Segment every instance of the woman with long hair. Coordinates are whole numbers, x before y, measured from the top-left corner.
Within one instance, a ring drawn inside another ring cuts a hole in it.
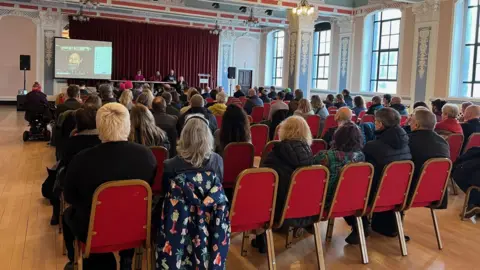
[[[313,113],[320,116],[322,120],[325,120],[329,114],[329,113],[324,103],[323,103],[318,95],[313,95],[311,98],[311,102],[312,110],[315,112]]]
[[[141,104],[137,104],[132,107],[130,115],[131,119],[131,131],[129,136],[129,140],[146,146],[162,146],[168,149],[170,148],[170,144],[166,132],[161,129],[155,124],[155,120],[153,115],[147,107]]]
[[[145,106],[149,109],[153,108],[152,107],[152,104],[154,97],[151,91],[144,91],[146,92],[142,92],[138,97],[136,101],[138,103],[136,104],[141,104]]]
[[[367,109],[365,105],[365,101],[362,96],[355,96],[353,100],[354,105],[354,109],[353,107],[352,110],[355,114],[355,115],[359,116],[359,115],[362,111],[366,111]]]
[[[297,108],[298,109],[294,111],[294,115],[300,116],[306,119],[309,116],[314,115],[314,112],[311,107],[310,102],[306,99],[301,99]]]
[[[119,99],[119,103],[120,103],[126,107],[129,111],[132,109],[133,103],[133,94],[131,90],[125,89],[122,93]]]
[[[222,155],[225,147],[230,143],[235,142],[250,142],[251,140],[250,125],[246,114],[244,110],[235,105],[230,104],[223,115],[222,124],[221,129],[215,132],[215,146],[216,152]]]

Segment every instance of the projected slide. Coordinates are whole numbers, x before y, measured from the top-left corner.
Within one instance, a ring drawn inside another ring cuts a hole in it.
[[[56,38],[55,41],[55,78],[78,79],[105,79],[110,80],[112,71],[112,43],[110,42],[91,41],[70,39]]]

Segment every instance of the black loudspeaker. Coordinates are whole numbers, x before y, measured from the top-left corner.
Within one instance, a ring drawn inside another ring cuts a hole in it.
[[[235,79],[236,75],[236,67],[228,67],[228,79]]]
[[[30,55],[20,55],[20,70],[30,70]]]

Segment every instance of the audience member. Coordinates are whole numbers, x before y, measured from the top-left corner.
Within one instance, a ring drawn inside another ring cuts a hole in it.
[[[272,100],[276,98],[277,96],[276,90],[275,86],[270,86],[270,92],[268,93],[268,97]]]
[[[329,144],[333,141],[334,134],[338,127],[342,127],[341,126],[348,123],[352,123],[351,121],[352,115],[352,111],[347,107],[343,107],[337,110],[334,118],[337,123],[337,127],[332,127],[327,130],[322,139]]]
[[[401,116],[405,116],[408,115],[408,111],[405,105],[402,104],[402,100],[401,97],[398,97],[396,96],[391,98],[390,107],[398,111]]]
[[[170,143],[169,156],[172,157],[176,155],[176,143],[178,138],[177,127],[176,129],[177,123],[177,117],[167,113],[168,106],[166,105],[166,101],[163,95],[160,97],[156,97],[152,103],[153,115],[155,122],[156,126],[157,126],[166,132],[168,139]]]
[[[296,89],[294,93],[295,95],[295,99],[291,100],[288,105],[289,107],[290,114],[292,114],[297,110],[300,100],[303,99],[303,91],[300,89]]]
[[[437,123],[442,121],[442,110],[443,106],[447,103],[445,100],[437,99],[431,102],[432,109],[432,112],[436,115],[437,121]]]
[[[186,97],[188,102],[184,103],[184,108],[183,106],[180,110],[180,114],[182,115],[183,114],[191,108],[191,106],[190,102],[191,98],[195,95],[200,94],[195,88],[191,87],[188,91]]]
[[[349,108],[353,108],[353,101],[351,96],[350,95],[350,91],[346,89],[345,88],[342,92],[343,98],[344,101]]]
[[[97,111],[96,124],[102,144],[81,152],[76,155],[70,163],[67,171],[65,184],[64,199],[71,206],[64,211],[64,219],[63,234],[70,262],[66,265],[65,269],[73,269],[74,251],[74,240],[86,241],[89,224],[93,195],[98,186],[109,181],[116,181],[130,179],[140,179],[152,184],[156,173],[157,165],[156,160],[150,149],[142,145],[127,141],[130,131],[130,122],[128,110],[123,105],[115,103],[105,105]],[[117,269],[115,257],[112,253],[102,253],[98,254],[91,254],[89,258],[83,260],[83,269]],[[131,269],[134,249],[120,251],[120,269]]]
[[[435,127],[435,130],[438,134],[447,136],[454,133],[459,134],[463,134],[463,131],[461,126],[457,119],[458,113],[459,113],[458,106],[454,104],[448,103],[442,107],[442,121],[437,123]]]
[[[142,92],[138,97],[136,101],[136,104],[141,104],[145,106],[149,109],[152,109],[152,104],[154,96],[153,95],[151,92],[152,91],[144,91],[146,92]]]
[[[80,95],[83,96],[87,96],[93,93],[90,91],[89,90],[86,86],[86,85],[84,81],[80,81],[78,85],[80,90]]]
[[[301,99],[299,102],[297,109],[294,113],[294,115],[300,116],[304,118],[305,120],[309,117],[308,116],[314,115],[314,112],[311,107],[310,102],[306,99]]]
[[[133,88],[133,83],[130,81],[125,81],[124,84],[125,90],[133,90],[134,86]]]
[[[171,91],[168,93],[170,93],[172,97],[170,105],[171,106],[175,108],[179,111],[182,107],[182,102],[181,102],[179,94],[175,91]]]
[[[292,101],[294,98],[293,94],[291,93],[291,89],[289,88],[285,88],[284,90],[285,96],[284,100],[287,101]]]
[[[453,167],[451,176],[462,191],[467,192],[470,187],[475,186],[480,186],[480,166],[477,165],[480,164],[480,147],[472,147],[465,153],[458,158],[455,163]],[[473,189],[470,194],[470,196],[466,206],[466,212],[464,218],[471,218],[480,214],[480,193],[477,189]]]
[[[391,94],[384,94],[383,96],[383,100],[382,100],[384,108],[385,107],[390,107],[392,98]]]
[[[244,110],[250,115],[252,112],[254,107],[263,107],[263,102],[257,95],[255,89],[251,88],[248,92],[248,99],[245,104],[244,106]]]
[[[221,92],[215,95],[216,99],[216,102],[211,106],[207,108],[212,112],[213,115],[218,116],[222,116],[225,112],[227,108],[227,106],[225,105],[227,97],[226,93],[225,92]]]
[[[195,94],[191,99],[191,106],[185,113],[181,115],[177,123],[177,131],[180,135],[186,120],[186,119],[189,114],[202,114],[207,121],[211,131],[213,137],[214,132],[217,130],[217,124],[215,116],[211,113],[208,109],[204,108],[204,99],[199,94]]]
[[[217,94],[219,93],[217,89],[216,91],[215,89],[210,92],[210,97],[213,101],[210,102],[205,105],[206,108],[208,108],[216,104],[217,102]],[[227,99],[226,93],[224,93],[225,95],[225,103],[226,101],[226,97]]]
[[[79,85],[70,85],[67,89],[67,97],[68,97],[63,104],[58,105],[56,111],[57,115],[59,115],[64,112],[68,110],[76,110],[81,107],[80,96],[80,90],[78,86]]]
[[[336,101],[333,105],[338,108],[345,107],[348,105],[344,102],[343,98],[345,97],[341,94],[337,94],[336,97]]]
[[[181,92],[185,89],[186,89],[190,88],[188,87],[188,83],[185,81],[184,76],[179,76],[179,79],[176,85],[176,87],[177,91]]]
[[[268,120],[272,120],[273,115],[279,110],[288,110],[288,104],[287,104],[283,101],[285,96],[285,93],[281,91],[280,90],[277,94],[277,98],[276,102],[272,103],[269,114],[268,119]]]
[[[480,106],[478,105],[471,105],[465,110],[464,119],[465,122],[461,124],[464,136],[464,140],[463,149],[466,145],[470,137],[473,133],[477,133],[480,132]]]
[[[330,94],[328,94],[324,102],[325,105],[327,109],[332,106],[333,106],[334,100],[335,99],[334,95]]]
[[[217,89],[217,93],[224,92],[224,87],[222,86],[218,86]]]
[[[418,101],[414,103],[413,108],[414,109],[415,109],[420,106],[424,107],[428,109],[428,105],[424,102],[422,101]]]
[[[25,114],[25,121],[29,121],[32,116],[36,113],[43,113],[48,112],[48,102],[46,94],[41,91],[41,87],[39,83],[35,82],[32,87],[32,89],[25,97],[25,101],[24,106],[26,111]]]
[[[245,95],[241,89],[241,86],[240,85],[236,85],[235,87],[235,91],[234,96],[236,98],[244,97]]]
[[[202,94],[201,94],[204,99],[211,98],[210,94],[211,90],[212,89],[208,86],[206,86]]]
[[[250,124],[248,120],[247,116],[244,110],[233,104],[230,104],[223,115],[222,124],[221,128],[215,132],[215,151],[219,154],[223,156],[223,152],[225,147],[230,143],[235,142],[251,142]]]
[[[109,84],[102,84],[99,86],[99,90],[100,96],[102,100],[102,104],[105,105],[105,104],[117,102],[113,95],[113,87]]]
[[[353,100],[354,106],[352,110],[355,115],[359,116],[362,111],[366,111],[367,109],[365,105],[365,102],[362,96],[355,96]]]
[[[145,106],[141,104],[137,104],[133,106],[130,114],[131,120],[131,130],[129,140],[149,147],[156,146],[160,146],[165,147],[168,151],[170,148],[170,144],[166,132],[156,125],[155,119],[151,111]]]
[[[367,114],[374,115],[377,110],[384,108],[385,107],[381,104],[381,100],[379,96],[374,96],[372,99],[372,104],[368,109],[366,113]]]
[[[318,95],[313,95],[311,98],[311,105],[314,112],[314,114],[319,115],[321,119],[321,120],[325,120],[329,114],[329,113],[324,103],[323,103]]]
[[[119,103],[125,106],[129,111],[132,109],[133,103],[133,95],[131,90],[124,90],[121,95],[119,99]]]
[[[271,100],[268,96],[267,91],[262,87],[260,87],[259,90],[260,98],[263,102],[264,103],[270,103],[271,101]]]
[[[173,94],[177,92],[173,91],[171,92],[163,92],[161,96],[166,104],[166,106],[165,110],[166,114],[174,116],[178,119],[179,116],[180,118],[180,112],[172,103]],[[178,93],[176,96],[177,96],[178,99]],[[152,107],[153,109],[153,105],[152,103]],[[155,98],[154,101],[155,103]]]
[[[466,108],[467,108],[471,105],[473,105],[473,103],[471,102],[463,102],[461,106],[461,112],[459,114],[458,118],[459,122],[464,122],[464,115]]]

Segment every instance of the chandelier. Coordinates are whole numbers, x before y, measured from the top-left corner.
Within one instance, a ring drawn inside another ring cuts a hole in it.
[[[209,31],[209,33],[214,35],[218,35],[222,32],[222,28],[219,25],[217,20],[215,23],[215,24],[214,28]]]
[[[250,8],[250,14],[248,18],[248,19],[243,21],[244,25],[246,25],[248,27],[257,27],[259,25],[259,21],[257,17],[256,19],[253,14],[253,8]]]
[[[314,6],[309,4],[308,1],[309,0],[300,0],[300,3],[296,6],[298,7],[293,8],[293,13],[299,15],[299,16],[303,16],[310,15],[314,13]]]
[[[80,4],[81,3],[83,8],[91,8],[96,9],[100,4],[99,0],[80,0]]]
[[[83,13],[83,6],[81,6],[79,11],[74,15],[73,14],[72,18],[74,21],[78,21],[83,23],[84,22],[89,22],[90,18]]]

